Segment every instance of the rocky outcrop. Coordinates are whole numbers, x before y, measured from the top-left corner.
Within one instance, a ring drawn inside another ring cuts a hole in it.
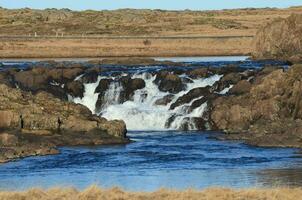
[[[3,84],[0,84],[0,144],[1,142],[0,162],[4,162],[16,158],[32,155],[41,154],[56,153],[55,147],[65,145],[95,145],[100,144],[123,143],[127,142],[126,133],[126,127],[124,121],[109,121],[91,114],[91,112],[84,106],[61,100],[46,92],[39,92],[34,95],[30,93],[16,89],[11,88]]]
[[[213,120],[214,126],[221,130],[231,133],[240,133],[228,136],[233,139],[243,139],[252,144],[264,146],[291,146],[302,147],[301,137],[302,117],[302,78],[302,65],[296,65],[291,67],[287,72],[282,69],[277,69],[271,72],[260,80],[245,88],[244,90],[240,89],[245,83],[240,82],[236,85],[234,90],[240,93],[240,95],[233,95],[220,97],[214,100],[212,107],[211,118]]]
[[[190,77],[195,78],[205,78],[210,76],[211,75],[212,75],[211,71],[207,68],[200,68],[192,70],[187,73]]]
[[[166,105],[170,103],[173,99],[174,95],[173,94],[169,94],[163,97],[164,98],[159,99],[154,102],[155,105]]]
[[[145,87],[145,82],[143,79],[137,78],[132,78],[129,76],[126,76],[122,77],[118,80],[123,88],[123,90],[120,95],[120,102],[122,103],[132,98],[134,94],[135,91],[141,89]]]
[[[0,83],[2,83],[12,87],[18,87],[23,90],[30,91],[34,93],[41,91],[45,91],[52,94],[57,97],[63,100],[68,100],[68,94],[74,97],[78,97],[82,98],[84,94],[84,84],[97,82],[99,73],[101,72],[101,68],[99,66],[95,66],[91,64],[85,63],[62,62],[48,61],[43,61],[45,62],[33,63],[28,67],[22,70],[18,69],[9,69],[0,72]]]
[[[78,97],[83,98],[83,97],[85,90],[84,86],[81,81],[75,80],[77,81],[70,82],[64,85],[66,86],[64,87],[67,93],[68,93],[74,97]]]
[[[164,92],[177,93],[184,89],[184,85],[182,82],[181,78],[180,78],[176,75],[166,71],[160,71],[157,75],[155,80],[154,81],[158,86],[159,90]]]
[[[170,109],[172,109],[172,110],[181,105],[189,103],[194,100],[194,99],[199,98],[203,96],[207,96],[210,92],[209,91],[209,87],[204,87],[200,88],[195,88],[191,90],[187,93],[177,99],[175,103],[171,104]]]
[[[254,40],[255,48],[252,56],[256,59],[271,59],[284,60],[296,63],[302,62],[302,14],[293,14],[286,19],[277,19],[263,27],[259,30]]]

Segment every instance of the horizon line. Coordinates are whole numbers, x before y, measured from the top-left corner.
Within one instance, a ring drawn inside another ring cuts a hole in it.
[[[148,10],[157,11],[155,10],[164,11],[218,11],[237,10],[244,10],[253,9],[257,10],[270,9],[280,9],[280,10],[284,9],[299,8],[301,7],[302,9],[302,5],[297,6],[281,7],[241,7],[235,8],[215,9],[188,9],[190,8],[182,9],[172,9],[152,8],[126,8],[128,7],[123,8],[105,9],[73,9],[65,7],[60,8],[56,7],[39,8],[27,7],[18,7],[14,8],[2,7],[0,4],[0,9],[13,10],[29,9],[32,10],[42,10],[40,11],[49,10],[62,10],[77,11],[81,12],[82,11],[110,11],[129,10]]]

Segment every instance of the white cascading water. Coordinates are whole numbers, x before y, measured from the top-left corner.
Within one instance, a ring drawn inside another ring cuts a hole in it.
[[[178,98],[187,93],[194,88],[210,86],[220,79],[223,75],[214,75],[208,78],[200,79],[192,79],[193,83],[186,83],[186,89],[174,95],[171,102],[166,105],[156,105],[155,102],[171,93],[160,91],[155,83],[153,83],[157,75],[152,75],[148,73],[144,73],[142,74],[137,74],[132,76],[132,78],[140,78],[144,80],[146,85],[145,88],[135,91],[133,98],[133,100],[129,100],[119,105],[119,95],[123,89],[121,85],[117,82],[112,82],[109,88],[105,93],[103,101],[104,103],[102,109],[98,114],[110,120],[120,119],[125,121],[128,130],[179,130],[183,124],[187,122],[189,130],[196,130],[194,122],[188,119],[196,117],[201,117],[207,106],[207,101],[199,107],[191,111],[189,110],[191,103],[203,97],[199,97],[186,104],[177,107],[173,110],[169,109],[171,104],[175,102]],[[71,99],[71,101],[85,105],[95,114],[98,93],[94,93],[94,92],[99,83],[100,80],[107,77],[103,77],[99,76],[97,83],[85,84],[85,90],[84,97]],[[171,116],[176,116],[168,129],[165,125]]]
[[[92,83],[84,84],[84,87],[85,91],[83,95],[83,98],[77,97],[78,98],[73,98],[70,96],[68,96],[68,100],[71,101],[73,101],[75,103],[81,104],[85,106],[90,109],[94,114],[95,110],[95,106],[98,98],[98,93],[95,93],[95,90],[99,84],[100,81],[102,77],[99,76],[96,83]],[[77,79],[78,78],[74,79],[77,80]]]

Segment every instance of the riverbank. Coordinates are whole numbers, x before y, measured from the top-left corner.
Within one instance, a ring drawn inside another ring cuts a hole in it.
[[[123,121],[115,120],[110,121],[92,114],[90,110],[84,106],[69,102],[60,100],[58,96],[57,97],[46,92],[43,83],[51,83],[48,88],[58,95],[63,93],[61,87],[57,86],[55,80],[60,81],[65,83],[69,80],[74,80],[78,75],[84,71],[83,67],[76,66],[73,68],[65,69],[53,68],[51,73],[45,74],[46,68],[35,68],[32,75],[25,71],[14,77],[14,79],[23,82],[25,87],[21,89],[10,84],[5,79],[10,77],[9,73],[14,73],[14,70],[3,71],[0,76],[0,89],[1,93],[0,98],[1,103],[0,106],[0,163],[7,162],[12,160],[31,156],[46,155],[59,153],[57,148],[61,146],[95,145],[112,144],[124,144],[130,142],[126,135],[126,126]],[[76,84],[68,85],[69,91],[74,90]],[[31,92],[29,92],[28,88],[31,88]],[[52,76],[52,81],[49,80]]]
[[[178,191],[163,189],[151,193],[139,192],[127,192],[117,188],[107,189],[103,189],[93,186],[85,190],[81,191],[71,188],[64,189],[60,188],[50,189],[49,190],[33,189],[22,192],[0,192],[0,200],[8,200],[12,199],[17,200],[53,200],[57,199],[74,200],[86,200],[90,199],[99,200],[113,200],[117,199],[122,200],[146,200],[150,199],[163,200],[181,200],[185,199],[198,200],[232,200],[236,199],[249,200],[287,200],[300,199],[302,195],[302,188],[287,188],[265,189],[240,189],[242,190],[216,188],[212,188],[200,191],[191,189],[183,191]]]
[[[300,99],[294,95],[289,99],[288,95],[292,92],[296,94],[298,90],[295,85],[300,82],[296,76],[301,73],[299,65],[291,66],[289,71],[285,71],[279,66],[285,63],[270,61],[233,61],[185,63],[179,62],[164,61],[148,58],[110,58],[84,62],[62,62],[50,61],[19,63],[4,63],[0,75],[0,82],[10,87],[33,92],[32,99],[36,93],[43,91],[51,94],[60,99],[61,104],[67,104],[71,101],[84,105],[78,113],[100,114],[104,117],[112,120],[119,119],[125,121],[129,130],[213,130],[227,132],[226,138],[244,140],[248,143],[258,146],[301,147],[299,132],[301,125]],[[53,124],[45,127],[56,131],[58,125],[58,116],[68,111],[63,109],[53,116]],[[133,112],[133,107],[127,107],[127,103],[133,103],[137,111]],[[16,117],[25,110],[18,108]],[[60,118],[64,122],[69,120],[65,116]],[[35,129],[35,120],[30,128]],[[145,110],[161,111],[149,113]],[[12,110],[3,104],[5,110]],[[18,119],[14,119],[17,125],[18,126]],[[20,102],[23,97],[19,97]],[[252,107],[258,105],[256,109]],[[184,113],[179,112],[184,109]],[[141,122],[137,125],[137,120]]]

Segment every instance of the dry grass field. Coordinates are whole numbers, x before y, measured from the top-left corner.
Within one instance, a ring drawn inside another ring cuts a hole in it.
[[[104,190],[93,186],[83,191],[78,191],[74,189],[53,189],[47,190],[33,189],[23,192],[0,192],[0,200],[302,200],[302,188],[291,189],[287,188],[279,189],[248,189],[238,190],[214,188],[200,191],[196,190],[177,191],[162,189],[151,193],[137,192],[126,192],[116,188]]]
[[[240,38],[222,38],[180,39],[59,39],[21,39],[10,41],[0,39],[0,58],[62,58],[72,57],[76,58],[91,57],[111,57],[130,56],[151,57],[196,56],[225,55],[247,55],[251,50],[251,46],[252,38],[246,37]]]
[[[253,49],[253,37],[259,28],[264,24],[280,17],[285,18],[294,13],[302,13],[302,7],[293,7],[286,9],[276,9],[272,8],[258,9],[246,9],[211,11],[188,11],[140,10],[126,9],[111,11],[96,11],[88,10],[79,12],[66,9],[50,9],[42,10],[22,9],[12,10],[0,8],[0,58],[50,58],[85,57],[114,57],[125,56],[148,57],[182,56],[241,55],[248,55]]]
[[[286,9],[265,8],[263,9],[242,9],[230,10],[208,11],[194,11],[186,10],[182,11],[148,10],[123,9],[111,11],[96,11],[88,10],[79,12],[66,9],[59,10],[55,9],[38,10],[26,9],[9,10],[9,9],[0,8],[0,35],[34,35],[34,31],[39,35],[43,35],[54,36],[63,34],[70,36],[93,36],[97,35],[118,36],[194,36],[208,35],[207,36],[254,35],[261,25],[278,17],[285,18],[294,13],[302,13],[302,7],[294,7]]]

